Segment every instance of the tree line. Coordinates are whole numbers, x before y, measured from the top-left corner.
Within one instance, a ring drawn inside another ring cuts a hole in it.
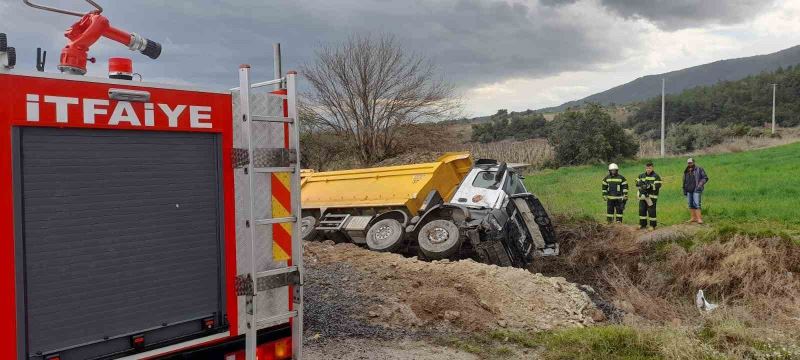
[[[759,127],[771,121],[772,107],[772,84],[778,83],[776,97],[776,120],[781,127],[792,127],[800,124],[800,73],[800,66],[780,68],[773,72],[766,72],[735,81],[726,81],[710,86],[695,87],[673,95],[666,95],[666,122],[670,124],[696,124],[715,125],[719,127],[748,126]],[[661,97],[655,97],[641,104],[636,112],[628,120],[628,126],[638,134],[651,138],[659,137],[661,117]]]
[[[546,137],[549,130],[547,122],[542,114],[529,110],[522,112],[515,112],[509,113],[506,109],[502,109],[490,117],[488,122],[475,124],[472,125],[472,135],[471,140],[477,142],[486,143],[508,139],[523,140],[535,138],[542,138]]]

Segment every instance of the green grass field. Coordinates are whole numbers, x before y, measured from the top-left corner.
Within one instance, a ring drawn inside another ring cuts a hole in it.
[[[703,196],[703,212],[706,223],[713,226],[734,226],[745,230],[760,231],[766,230],[783,231],[794,236],[800,233],[800,142],[782,146],[752,151],[695,157],[697,164],[705,169],[710,179]],[[606,165],[591,166],[568,167],[555,170],[544,170],[526,176],[526,187],[540,198],[549,212],[558,214],[587,215],[605,222],[605,204],[601,195],[601,181],[607,172]],[[653,159],[656,172],[660,174],[664,182],[658,201],[658,219],[663,226],[685,222],[689,217],[686,201],[681,189],[686,157],[677,158]],[[638,224],[638,202],[635,198],[635,178],[642,172],[647,159],[620,163],[620,173],[628,179],[632,195],[625,212],[625,224]]]

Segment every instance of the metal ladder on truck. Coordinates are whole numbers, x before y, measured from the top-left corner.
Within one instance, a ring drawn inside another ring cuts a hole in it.
[[[303,297],[302,277],[303,259],[299,220],[300,206],[300,166],[299,127],[297,105],[296,72],[289,71],[286,76],[265,82],[250,83],[250,65],[241,65],[239,71],[239,95],[241,114],[242,127],[245,137],[248,164],[245,168],[248,178],[249,208],[247,214],[246,227],[249,239],[249,272],[237,275],[236,284],[237,295],[245,297],[246,311],[246,360],[256,360],[257,344],[257,331],[261,324],[275,323],[286,320],[291,323],[292,345],[292,359],[300,359],[302,355]],[[268,192],[256,186],[256,176],[272,176],[277,173],[290,173],[291,215],[284,217],[275,217],[255,218],[257,192]],[[257,227],[291,223],[291,257],[286,267],[264,271],[257,271],[256,260],[257,241],[273,241],[272,246],[277,246],[272,239],[260,236]],[[272,123],[285,124],[291,129],[284,132],[284,137],[289,136],[288,147],[283,154],[288,156],[288,166],[266,167],[258,167],[256,154],[264,149],[258,149],[253,139],[254,123]],[[251,113],[251,89],[272,86],[280,88],[285,84],[286,97],[283,116],[268,116]],[[287,312],[258,320],[255,297],[261,292],[290,285],[291,293],[290,306]]]

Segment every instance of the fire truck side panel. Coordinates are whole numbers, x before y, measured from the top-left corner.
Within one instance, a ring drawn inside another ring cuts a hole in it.
[[[12,214],[14,203],[12,176],[13,158],[10,145],[12,129],[8,124],[11,114],[10,105],[7,101],[7,94],[11,91],[10,78],[6,76],[0,76],[0,103],[0,164],[0,224],[0,290],[0,316],[3,320],[0,324],[0,359],[17,359],[17,349],[21,339],[17,334],[19,320],[16,305],[18,296],[15,269],[16,250],[14,244],[14,218]]]
[[[0,217],[0,285],[4,290],[0,304],[4,321],[0,328],[0,359],[35,359],[57,352],[66,360],[116,352],[131,353],[135,336],[144,335],[144,350],[228,331],[227,322],[238,324],[236,297],[231,285],[236,274],[231,117],[230,94],[121,81],[36,74],[19,75],[1,74],[0,79],[0,163],[0,201],[5,216]],[[149,100],[138,102],[117,101],[109,97],[111,89],[125,93],[134,90],[149,92]],[[230,335],[237,335],[236,326],[230,327]]]

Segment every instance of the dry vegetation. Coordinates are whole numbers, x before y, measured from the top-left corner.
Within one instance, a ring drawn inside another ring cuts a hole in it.
[[[546,139],[532,139],[521,141],[507,140],[483,144],[481,143],[468,143],[453,148],[453,150],[461,150],[470,152],[476,158],[491,158],[513,163],[525,163],[530,164],[536,167],[541,167],[552,161],[553,157],[553,152]]]
[[[800,323],[800,248],[788,239],[707,230],[682,232],[671,228],[644,237],[624,226],[604,226],[593,221],[558,218],[563,256],[538,263],[531,271],[553,276],[563,276],[570,281],[592,285],[603,300],[610,302],[604,311],[612,315],[623,311],[622,323],[637,329],[637,333],[647,334],[660,344],[659,358],[691,359],[698,358],[798,358],[800,339],[796,331]],[[701,312],[694,305],[694,296],[698,289],[704,289],[709,300],[720,304],[720,308],[710,313]]]
[[[796,128],[784,128],[779,131],[780,137],[762,136],[754,137],[750,136],[732,137],[726,138],[722,143],[697,151],[692,152],[693,155],[701,155],[727,153],[733,153],[777,146],[793,143],[800,140],[800,129]],[[648,139],[640,141],[640,147],[637,158],[651,158],[660,156],[660,140],[653,140]],[[681,154],[671,154],[674,155],[683,155]]]

